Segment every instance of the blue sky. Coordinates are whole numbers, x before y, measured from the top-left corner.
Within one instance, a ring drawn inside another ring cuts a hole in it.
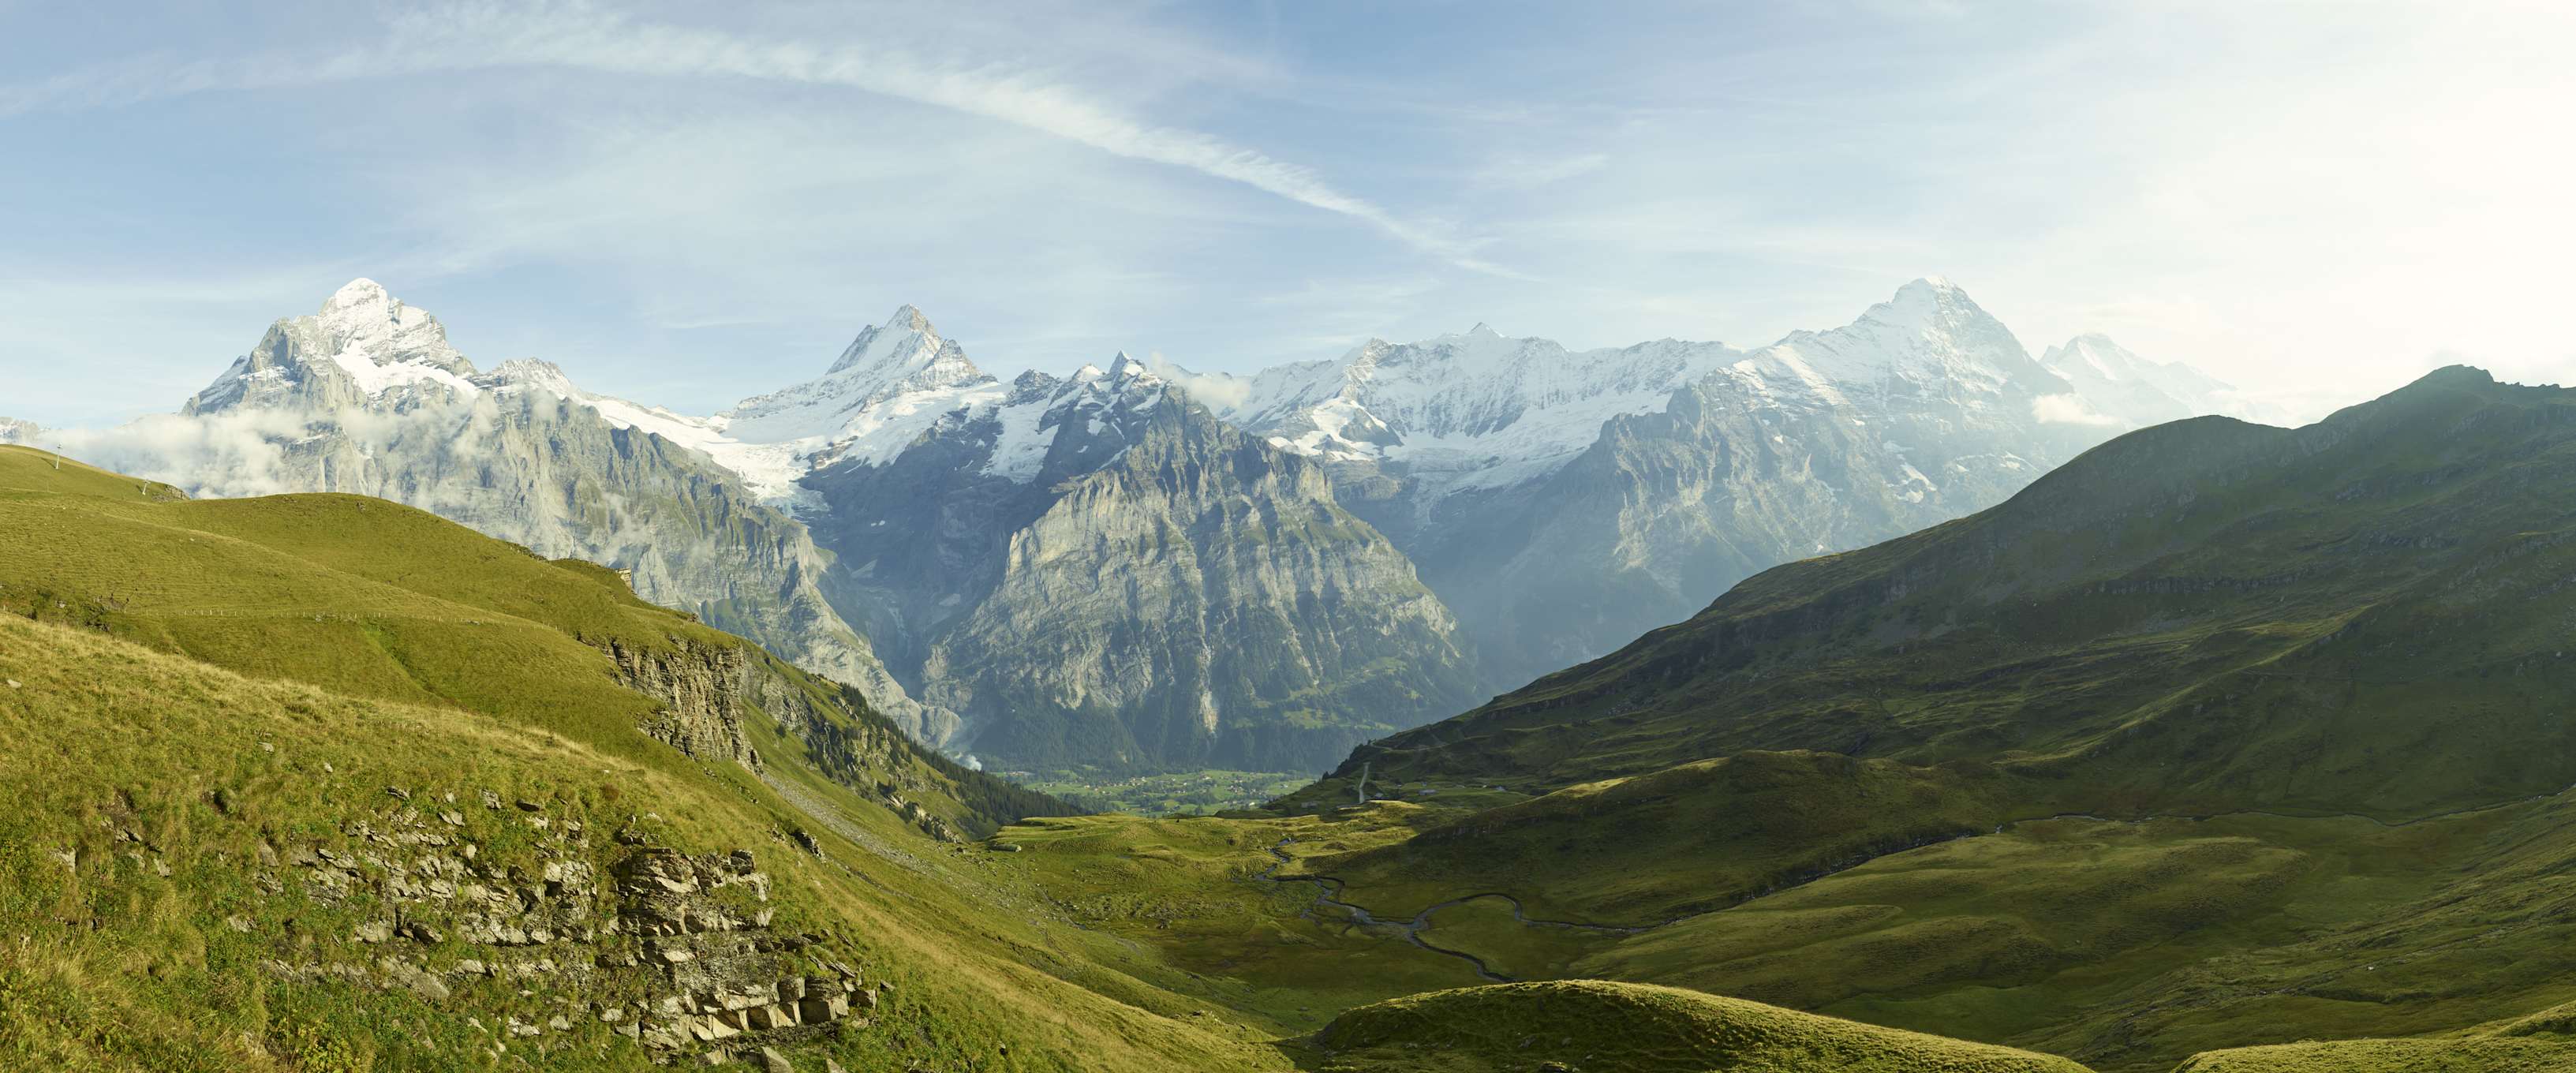
[[[1366,337],[1417,338],[1481,322],[1582,347],[1670,336],[1760,344],[1796,328],[1839,325],[1913,276],[1947,274],[2039,348],[2088,329],[2299,403],[2351,402],[2457,356],[2527,379],[2559,379],[2576,358],[2561,325],[2576,238],[2565,116],[2576,110],[2576,17],[2559,4],[2304,3],[1278,4],[736,5],[468,4],[63,5],[0,1],[0,413],[52,424],[100,424],[177,406],[280,316],[305,312],[361,274],[439,316],[473,359],[549,358],[591,389],[702,412],[818,373],[861,326],[914,302],[992,372],[1068,367],[1124,349],[1228,371],[1337,354]]]

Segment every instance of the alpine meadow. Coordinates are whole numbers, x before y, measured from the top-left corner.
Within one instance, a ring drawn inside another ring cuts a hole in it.
[[[2552,4],[1830,1],[1810,4],[750,3],[146,3],[1,7],[0,284],[0,1070],[329,1073],[716,1068],[818,1073],[2576,1073],[2576,392],[2563,308],[2576,85],[2576,12]]]

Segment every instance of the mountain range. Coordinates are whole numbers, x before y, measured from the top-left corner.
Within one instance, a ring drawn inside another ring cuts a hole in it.
[[[343,490],[406,502],[553,556],[584,558],[629,572],[638,593],[759,641],[799,665],[861,689],[881,712],[925,743],[1020,770],[1324,770],[1361,742],[1447,715],[1689,614],[1733,583],[1778,563],[1879,541],[1989,506],[2120,429],[2229,404],[2225,385],[2087,335],[2036,358],[1954,284],[1920,279],[1848,326],[1751,349],[1667,340],[1589,352],[1477,330],[1403,345],[1372,340],[1341,358],[1228,377],[1127,358],[1001,382],[909,305],[862,332],[818,377],[700,417],[584,391],[556,366],[522,358],[484,372],[449,344],[439,321],[363,279],[337,291],[315,315],[283,319],[177,414],[102,433],[14,428],[10,434],[207,496]]]
[[[2210,406],[2216,381],[2140,361],[2098,370],[2080,363],[2083,340],[2038,361],[1954,284],[1932,278],[1911,283],[1843,329],[1797,333],[1759,350],[1669,340],[1577,353],[1546,340],[1503,338],[1487,328],[1408,345],[1371,341],[1338,361],[1289,366],[1228,384],[1241,399],[1226,416],[1287,448],[1326,460],[1346,503],[1395,541],[1468,625],[1493,682],[1508,687],[1607,651],[1648,629],[1686,617],[1734,582],[1777,563],[1875,542],[1988,506],[2112,432]],[[2098,396],[2123,416],[2097,419],[2087,409]]]
[[[1348,835],[1292,873],[1330,878],[1332,897],[1384,920],[1447,913],[1457,898],[1509,899],[1514,919],[1586,922],[1591,938],[1461,934],[1450,942],[1521,978],[1595,977],[1671,985],[2046,1050],[2108,1069],[2163,1069],[2211,1039],[2277,1043],[2509,1020],[2559,1001],[2554,943],[2576,751],[2564,703],[2576,683],[2562,638],[2576,615],[2567,513],[2576,391],[2504,384],[2455,366],[2300,430],[2201,416],[2134,432],[2088,451],[1996,507],[1867,548],[1778,566],[1744,581],[1694,616],[1456,717],[1374,742],[1280,809],[1333,814],[1378,797],[1418,803],[1374,841]],[[2302,1053],[2248,1069],[2381,1069]],[[2536,1051],[2518,1062],[2385,1068],[2550,1069]]]
[[[1395,1073],[1759,1069],[1793,1073],[2561,1073],[2576,1069],[2569,874],[2576,857],[2576,745],[2566,723],[2576,394],[2454,367],[2298,430],[2204,415],[2098,444],[1991,507],[1884,542],[1764,569],[1686,618],[1457,716],[1361,745],[1334,774],[1266,806],[1210,816],[1083,815],[917,747],[862,695],[635,594],[616,570],[526,549],[378,497],[314,493],[209,499],[19,446],[0,446],[0,612],[0,877],[0,1066],[110,1069],[645,1068],[678,1062],[777,1069],[1181,1069]],[[1092,469],[1069,495],[1207,501],[1146,480],[1203,433],[1266,481],[1322,472],[1195,407],[1138,401],[1151,369],[1123,363],[1059,383],[1032,376],[994,404],[1117,441],[1151,465]],[[913,438],[958,452],[924,477],[981,471],[1008,424],[971,406]]]

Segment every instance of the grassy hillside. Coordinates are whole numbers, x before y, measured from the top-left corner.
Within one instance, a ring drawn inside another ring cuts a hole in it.
[[[1333,900],[1309,912],[1383,942],[1447,954],[1455,980],[1603,978],[1680,986],[1880,1024],[2066,1055],[2103,1070],[2158,1072],[2181,1062],[2343,1061],[2374,1047],[2301,1042],[2406,1037],[2379,1050],[2432,1064],[2524,1060],[2549,1048],[2460,1034],[2573,998],[2566,918],[2576,858],[2566,630],[2575,620],[2576,391],[2506,386],[2456,368],[2301,431],[2206,418],[2144,431],[2094,451],[1995,510],[1866,550],[1793,564],[1745,582],[1697,617],[1460,717],[1373,743],[1328,779],[1272,804],[1275,831],[1299,825],[1297,851],[1275,876],[1311,880]],[[1313,952],[1281,945],[1239,972],[1315,972]],[[1081,875],[1050,874],[1055,889],[1082,889]]]
[[[333,495],[194,504],[148,484],[0,447],[0,765],[0,868],[0,1065],[72,1068],[638,1068],[656,1056],[781,1052],[803,1069],[1364,1070],[2035,1070],[2221,1073],[2565,1068],[2576,983],[2576,755],[2567,750],[2562,639],[2576,612],[2567,523],[2576,397],[2452,371],[2305,431],[2192,421],[2116,441],[1995,511],[1879,547],[1766,573],[1688,622],[1450,722],[1392,738],[1270,809],[1204,818],[1037,817],[1052,804],[919,753],[852,695],[630,593],[606,570],[549,561],[384,502]]]
[[[2175,1073],[2566,1073],[2576,1069],[2576,1007],[2559,1006],[2524,1017],[2440,1039],[2366,1039],[2276,1045],[2205,1052],[2185,1062]]]
[[[1990,511],[1864,550],[1786,565],[1746,581],[1692,619],[1469,713],[1363,747],[1311,801],[1341,795],[1365,765],[1380,779],[1432,779],[1537,792],[1753,750],[1807,749],[1925,764],[1978,760],[2051,785],[2049,797],[2070,811],[2207,814],[2249,808],[2401,819],[2547,792],[2576,783],[2576,738],[2560,712],[2576,677],[2560,641],[2576,610],[2576,590],[2557,584],[2576,564],[2565,504],[2576,492],[2576,392],[2500,385],[2475,370],[2454,368],[2295,432],[2207,417],[2146,430],[2097,448]]]
[[[1450,1073],[1558,1068],[1616,1070],[1626,1073],[1697,1073],[1714,1070],[1790,1073],[2083,1073],[2082,1067],[2062,1059],[1879,1028],[1673,988],[1581,981],[1564,983],[1520,984],[1441,991],[1361,1007],[1339,1017],[1317,1039],[1327,1055],[1321,1070]]]
[[[1569,787],[1531,799],[1458,815],[1403,841],[1313,861],[1307,867],[1367,893],[1374,910],[1407,913],[1462,894],[1490,891],[1512,895],[1532,915],[1641,926],[1718,909],[1859,860],[1991,829],[2007,811],[2012,784],[1975,765],[1929,768],[1815,752],[1749,752],[1644,774]]]
[[[609,570],[575,560],[550,561],[417,510],[361,496],[313,495],[201,501],[26,448],[0,447],[0,611],[98,630],[251,675],[302,682],[347,695],[472,709],[581,738],[627,756],[653,754],[660,746],[628,731],[668,703],[624,687],[612,647],[644,667],[711,651],[735,654],[777,708],[782,700],[805,715],[798,744],[852,783],[882,779],[957,827],[976,832],[1033,812],[1066,811],[1059,803],[963,770],[906,742],[851,689],[810,676],[686,615],[639,601]]]
[[[1115,947],[990,879],[991,854],[931,837],[918,805],[965,822],[998,822],[1034,800],[916,753],[849,699],[680,616],[639,603],[605,570],[549,562],[382,501],[330,496],[190,504],[151,486],[13,449],[0,458],[0,599],[16,612],[0,621],[0,801],[0,1067],[85,1069],[640,1069],[661,1054],[638,1037],[682,1031],[681,1055],[781,1052],[806,1069],[1149,1069],[1285,1069],[1275,1034],[1207,1018],[1190,976]],[[636,693],[615,649],[673,656],[661,669],[742,667],[740,706],[677,689],[678,701]],[[689,755],[637,731],[690,705],[738,717],[746,756]],[[672,896],[630,877],[681,868]]]

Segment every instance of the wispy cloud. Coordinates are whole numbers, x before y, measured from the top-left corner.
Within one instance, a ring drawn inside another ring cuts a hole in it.
[[[910,49],[846,42],[827,45],[768,39],[734,32],[643,21],[581,5],[524,5],[477,3],[400,14],[390,21],[385,43],[324,56],[184,61],[150,57],[79,70],[34,83],[0,88],[0,116],[51,109],[111,106],[197,93],[504,67],[547,67],[634,76],[731,78],[848,88],[1002,122],[1127,158],[1182,168],[1369,224],[1407,245],[1466,270],[1515,278],[1527,278],[1476,254],[1478,243],[1443,225],[1414,220],[1337,187],[1314,169],[1202,131],[1150,122],[1130,115],[1043,71],[1002,66],[926,62]]]
[[[1601,152],[1585,153],[1561,153],[1542,156],[1511,156],[1492,163],[1473,175],[1470,181],[1477,186],[1516,189],[1534,189],[1555,184],[1603,169],[1610,164],[1610,158]]]

